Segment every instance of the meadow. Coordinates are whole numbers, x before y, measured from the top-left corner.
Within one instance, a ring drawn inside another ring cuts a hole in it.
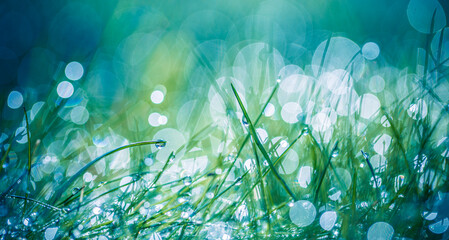
[[[2,74],[0,86],[0,239],[151,239],[369,239],[449,239],[449,30],[447,26],[448,4],[438,0],[364,1],[347,0],[341,1],[171,1],[42,1],[42,3],[6,1],[0,4],[0,70]]]

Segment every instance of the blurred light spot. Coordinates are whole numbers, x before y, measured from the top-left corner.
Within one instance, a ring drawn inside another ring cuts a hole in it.
[[[331,124],[330,120],[325,114],[320,112],[313,117],[312,122],[312,126],[316,131],[323,132],[329,128]]]
[[[164,95],[162,91],[158,90],[156,90],[152,92],[151,97],[151,101],[156,104],[158,104],[162,103],[164,99]]]
[[[86,172],[85,174],[84,172],[83,179],[85,182],[91,182],[93,180],[93,176],[90,172]]]
[[[23,103],[23,97],[21,93],[17,91],[11,91],[11,92],[8,97],[7,101],[8,107],[10,107],[12,109],[16,109],[20,107]]]
[[[321,77],[320,76],[320,81],[333,93],[339,95],[345,94],[348,93],[353,84],[353,80],[350,74],[346,71],[342,69],[336,69],[335,71],[323,73]]]
[[[16,141],[21,144],[23,144],[27,142],[28,140],[27,133],[27,131],[26,127],[21,127],[17,128],[17,129],[15,133]],[[30,132],[30,136],[31,138],[31,134]]]
[[[438,213],[436,212],[429,212],[425,211],[423,212],[423,216],[426,220],[430,221],[433,220],[437,217]]]
[[[92,211],[95,215],[97,215],[101,214],[102,210],[100,207],[94,207]]]
[[[331,230],[334,226],[337,219],[337,213],[334,211],[327,211],[323,213],[320,218],[320,225],[323,229],[327,231]]]
[[[167,124],[168,120],[168,118],[166,116],[162,115],[160,115],[158,119],[158,123],[161,125],[163,125]]]
[[[152,158],[146,157],[148,158],[145,158],[144,162],[146,166],[149,166],[153,165],[154,162]]]
[[[447,230],[449,226],[449,220],[447,217],[443,219],[430,225],[429,226],[429,230],[436,234],[441,234],[447,231]]]
[[[284,159],[279,167],[279,173],[282,174],[290,174],[294,172],[298,168],[299,162],[299,158],[297,153],[292,149],[286,154],[286,155]]]
[[[84,72],[83,66],[78,62],[73,61],[73,62],[68,63],[65,69],[65,74],[67,78],[74,81],[78,80],[83,76]]]
[[[160,125],[159,120],[161,116],[159,113],[155,112],[153,113],[151,113],[148,118],[148,121],[151,126],[156,127]]]
[[[126,192],[128,189],[128,192],[131,188],[132,189],[134,184],[128,184],[131,183],[133,180],[133,178],[129,176],[127,176],[122,178],[119,185],[124,187],[119,188],[122,192]],[[125,184],[127,186],[124,186]]]
[[[70,115],[71,119],[72,122],[79,125],[83,125],[84,124],[88,121],[89,117],[89,113],[87,109],[85,107],[81,106],[76,106],[78,107],[73,108]]]
[[[364,63],[364,59],[360,52],[360,47],[350,39],[342,37],[334,37],[330,39],[330,43],[327,45],[327,40],[322,42],[317,48],[313,54],[312,63],[312,69],[316,77],[319,72],[323,56],[325,56],[324,64],[322,68],[327,71],[332,71],[336,69],[346,69],[346,66],[351,65],[352,77],[358,78],[363,73]],[[325,54],[326,47],[327,49]]]
[[[286,140],[282,140],[280,143],[280,146],[283,148],[287,148],[289,145],[287,141]]]
[[[312,176],[313,172],[313,168],[309,166],[304,166],[300,168],[298,175],[297,180],[299,184],[302,188],[307,188],[311,181]]]
[[[259,138],[262,143],[266,143],[266,142],[268,138],[268,134],[266,130],[262,128],[258,128],[257,127],[256,132]]]
[[[264,115],[267,117],[270,117],[274,115],[275,111],[275,106],[273,104],[269,103],[268,103],[264,111]]]
[[[412,103],[409,107],[407,111],[408,115],[412,118],[416,120],[425,118],[427,115],[428,110],[427,109],[427,105],[425,101],[421,99],[419,99],[416,103]]]
[[[74,91],[74,87],[73,86],[70,82],[66,81],[63,81],[59,83],[57,87],[57,91],[58,95],[62,98],[67,98],[71,97]]]
[[[387,161],[385,157],[381,155],[375,154],[370,160],[371,163],[376,173],[380,173],[385,171],[387,166]]]
[[[391,126],[389,122],[387,117],[385,115],[381,117],[381,124],[385,127],[389,127]]]
[[[439,56],[442,65],[448,66],[449,65],[449,61],[445,62],[444,61],[444,60],[449,58],[449,30],[446,26],[446,28],[439,31],[435,34],[431,43],[431,48],[434,55],[435,56]],[[442,40],[441,45],[441,49],[440,46],[440,39]],[[440,35],[443,34],[443,36]]]
[[[432,17],[435,10],[434,25],[434,29],[433,27],[434,32],[439,30],[446,25],[446,18],[445,13],[443,8],[437,0],[411,0],[408,5],[407,10],[407,16],[410,23],[413,28],[418,31],[422,33],[429,34],[432,21]]]
[[[389,240],[393,238],[394,231],[393,227],[389,224],[385,222],[377,222],[370,226],[370,227],[367,234],[367,240],[378,240],[380,239],[385,240]]]
[[[384,90],[385,85],[385,81],[381,76],[377,75],[371,77],[369,83],[369,88],[372,92],[377,93],[378,93]]]
[[[391,143],[392,138],[390,135],[386,134],[382,134],[382,135],[377,136],[375,140],[374,141],[373,149],[380,155],[384,155],[387,151]]]
[[[362,118],[369,119],[378,113],[378,111],[380,107],[380,102],[378,98],[374,95],[370,94],[365,94],[359,99],[359,103],[358,105],[359,109],[359,113]]]
[[[153,144],[151,147],[152,151],[157,151],[156,157],[155,159],[162,162],[166,161],[172,152],[176,151],[176,155],[174,161],[182,158],[185,152],[181,147],[186,143],[185,137],[181,132],[176,129],[172,128],[164,128],[156,133],[153,137],[153,139],[163,139],[168,142],[166,142],[166,146],[163,148],[158,150]],[[203,167],[206,167],[207,163],[205,163]],[[205,161],[207,162],[207,156]],[[197,161],[198,159],[200,157],[197,157]]]
[[[291,208],[290,207],[289,214],[290,218],[293,223],[300,227],[304,227],[310,225],[314,220],[316,216],[316,209],[312,203],[306,200],[301,200],[296,202],[295,202]]]
[[[53,240],[55,238],[58,228],[56,227],[52,227],[54,228],[47,228],[45,231],[45,239],[48,240]]]
[[[379,55],[380,51],[379,47],[376,43],[372,42],[367,42],[369,43],[365,43],[362,48],[362,53],[363,57],[368,60],[372,60],[376,59]]]
[[[298,114],[302,113],[302,110],[299,104],[295,102],[289,102],[284,105],[283,106],[281,112],[281,116],[284,121],[288,123],[294,123],[298,122]]]

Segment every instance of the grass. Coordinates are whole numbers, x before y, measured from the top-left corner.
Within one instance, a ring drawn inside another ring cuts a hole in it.
[[[36,114],[28,108],[24,112],[24,122],[11,127],[25,126],[27,146],[17,143],[17,132],[10,131],[2,144],[0,174],[2,182],[0,200],[0,237],[7,239],[176,239],[339,239],[366,239],[375,223],[388,223],[394,230],[389,238],[436,239],[447,238],[448,233],[439,234],[432,230],[438,227],[439,221],[449,218],[447,207],[449,197],[447,144],[448,130],[448,105],[432,89],[446,81],[447,59],[441,59],[442,43],[440,39],[437,57],[431,55],[430,41],[434,35],[432,19],[431,33],[427,37],[424,73],[416,89],[410,90],[406,97],[394,98],[393,104],[386,104],[388,96],[381,93],[377,94],[382,106],[370,119],[363,118],[360,101],[358,111],[338,117],[332,125],[332,131],[321,132],[308,120],[286,125],[278,114],[273,117],[264,114],[269,104],[281,105],[276,99],[281,83],[275,81],[269,55],[259,70],[263,79],[275,83],[263,90],[265,100],[253,88],[240,93],[235,80],[222,87],[214,80],[219,74],[201,53],[195,50],[193,54],[206,71],[211,87],[224,102],[226,113],[226,127],[209,120],[196,122],[203,127],[189,135],[185,143],[171,150],[169,140],[151,140],[153,129],[140,129],[137,116],[134,120],[136,131],[114,132],[114,128],[121,129],[127,111],[133,110],[134,103],[130,103],[120,113],[98,126],[89,123],[82,127],[71,125],[59,116],[70,101],[50,95],[46,105]],[[332,107],[330,97],[326,98],[325,87],[316,81],[307,86],[308,97],[317,103],[308,110],[304,105],[305,118],[315,116],[321,111],[319,104]],[[302,221],[308,217],[306,210],[296,212],[298,201],[309,201],[314,206],[315,216],[305,226],[293,221],[295,213]],[[316,80],[326,71],[326,57],[333,34],[327,40]],[[323,226],[323,212],[333,211],[337,217],[328,230]],[[363,53],[358,51],[346,66],[348,81],[353,72],[355,58]],[[93,135],[109,136],[107,147],[96,145]],[[205,155],[207,163],[189,172],[187,168]],[[289,160],[292,153],[297,155],[299,165],[290,170]],[[394,88],[402,76],[398,75],[388,80],[387,88]],[[311,168],[310,176],[305,182],[300,178],[304,166]],[[427,101],[425,118],[413,117],[425,112],[417,98]],[[197,110],[192,113],[197,119],[210,118]],[[169,153],[163,161],[157,159],[158,154],[167,149]],[[258,129],[265,129],[270,137],[263,139]],[[112,164],[125,162],[126,167],[112,168]],[[182,163],[190,158],[194,162],[186,167]],[[218,149],[213,146],[216,138],[221,145]],[[428,86],[429,79],[437,81],[434,86]],[[364,93],[363,85],[353,87]],[[415,113],[410,113],[410,106],[416,106]],[[313,76],[312,71],[305,68],[307,75]],[[391,141],[381,141],[386,134]],[[92,117],[101,120],[101,113]],[[270,136],[282,136],[276,140]]]

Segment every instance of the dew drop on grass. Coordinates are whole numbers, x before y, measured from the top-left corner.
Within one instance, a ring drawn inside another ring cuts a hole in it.
[[[206,197],[210,199],[212,199],[214,197],[214,193],[212,192],[208,192],[207,194],[206,192]]]
[[[192,184],[192,178],[190,176],[186,176],[186,178],[185,176],[183,182],[185,186],[188,186]]]
[[[291,208],[290,207],[289,214],[290,218],[293,223],[300,227],[304,227],[310,225],[314,220],[316,216],[316,209],[314,205],[309,201],[305,200],[300,200],[296,202],[295,202]]]
[[[102,211],[102,209],[98,207],[94,207],[92,211],[95,215],[99,215]]]
[[[23,224],[26,226],[30,226],[31,221],[30,220],[29,218],[25,218],[23,221]]]
[[[370,227],[367,234],[367,240],[377,240],[381,239],[384,240],[388,240],[392,239],[394,232],[394,231],[393,227],[389,224],[385,222],[377,222],[370,226]]]
[[[334,200],[332,201],[336,201],[339,200],[342,193],[340,190],[334,187],[330,188],[332,189],[329,189],[328,195],[329,193],[329,199]]]
[[[332,155],[333,158],[335,158],[339,155],[339,151],[340,150],[337,149],[333,150]]]
[[[304,127],[302,131],[303,132],[303,136],[304,134],[305,136],[309,134],[309,128],[308,127]]]
[[[78,187],[76,187],[72,189],[72,193],[73,195],[78,193],[80,190],[80,188]]]
[[[242,119],[242,123],[246,128],[249,124],[245,116],[243,116]]]
[[[164,140],[160,139],[157,141],[162,141],[157,143],[156,142],[155,146],[157,149],[161,149],[166,146],[166,142]]]

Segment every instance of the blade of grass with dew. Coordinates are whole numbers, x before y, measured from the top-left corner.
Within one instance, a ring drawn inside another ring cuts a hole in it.
[[[153,141],[146,141],[133,143],[123,146],[114,149],[98,157],[91,161],[82,168],[77,172],[69,179],[61,185],[57,191],[55,191],[55,200],[53,201],[57,201],[64,191],[66,191],[71,184],[89,168],[96,163],[102,159],[110,155],[125,149],[132,148],[132,147],[148,145],[153,144],[163,144],[167,142],[165,141],[160,140],[157,140]]]
[[[228,168],[225,174],[216,191],[215,194],[219,191],[225,182],[231,170],[235,164],[243,149],[249,139],[251,135],[249,132],[245,137],[245,138],[241,145],[240,146],[238,151],[232,163]],[[267,100],[264,105],[262,110],[260,112],[255,121],[254,125],[257,126],[257,125],[263,114],[266,108],[273,97],[278,88],[279,88],[279,84],[276,84]]]
[[[370,161],[369,162],[369,157],[367,153],[365,153],[362,149],[361,152],[364,158],[368,165],[374,181],[376,188],[376,192],[378,196],[378,199],[382,198],[381,197],[380,190],[377,182],[377,178],[375,174],[374,169]]]
[[[259,181],[262,181],[265,176],[270,172],[271,168],[269,168],[265,170],[265,171],[262,175],[262,177],[259,177],[258,181],[253,184],[246,192],[236,205],[235,205],[233,211],[232,209],[231,214],[229,217],[230,218],[232,217],[234,213],[237,209],[243,202],[245,199],[256,186],[258,185]],[[289,144],[289,146],[273,163],[274,166],[283,159],[297,141],[304,135],[305,129],[303,129],[299,135]]]
[[[337,141],[334,146],[328,158],[327,164],[325,166],[323,171],[321,175],[315,192],[314,201],[316,203],[318,197],[319,191],[325,176],[326,172],[328,168],[331,163],[331,161],[333,157],[332,154],[333,156],[334,151],[336,151],[338,146],[338,141]]]
[[[265,207],[266,216],[268,219],[268,228],[271,229],[270,218],[268,213],[269,207],[268,203],[268,199],[266,199],[266,193],[267,193],[265,188],[262,174],[261,165],[259,157],[257,153],[257,149],[255,145],[254,141],[250,141],[252,142],[252,146],[254,153],[254,154],[256,161],[258,175],[261,180],[259,182],[261,189],[261,196],[263,203],[264,209]]]
[[[392,128],[393,135],[395,138],[399,147],[404,160],[405,165],[410,176],[411,174],[412,176],[412,171],[406,156],[405,150],[402,144],[400,139],[401,139],[400,135],[396,127],[387,111],[382,107],[381,106],[381,110],[383,114],[387,119],[390,124],[391,130]]]
[[[231,84],[232,91],[233,91],[236,98],[245,117],[248,122],[249,128],[249,130],[257,146],[268,163],[277,180],[281,183],[282,186],[292,198],[296,201],[297,198],[295,196],[291,190],[288,186],[283,178],[282,178],[274,167],[268,154],[259,139],[254,127],[244,106],[234,86]]]

